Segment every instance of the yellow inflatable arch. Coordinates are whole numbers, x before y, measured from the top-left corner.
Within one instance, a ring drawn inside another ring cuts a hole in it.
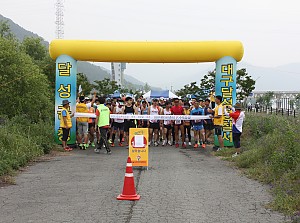
[[[56,60],[55,115],[55,140],[60,144],[62,140],[62,130],[60,126],[60,116],[62,108],[62,104],[67,100],[71,102],[70,112],[74,112],[78,93],[76,80],[77,74],[77,61],[108,62],[143,63],[187,63],[210,62],[216,62],[215,94],[223,97],[223,104],[232,105],[236,103],[236,72],[237,62],[242,59],[244,51],[242,43],[238,41],[203,41],[181,42],[152,42],[106,41],[80,40],[53,40],[50,44],[49,51],[52,58]],[[232,146],[232,122],[230,118],[224,118],[223,135],[225,146]],[[76,140],[76,121],[74,118],[73,123],[67,143],[73,144]]]
[[[223,57],[228,56],[233,57],[236,61],[240,61],[242,59],[244,51],[242,43],[238,41],[204,41],[182,42],[150,42],[108,41],[76,40],[53,40],[50,45],[50,54],[53,59],[55,59],[61,55],[66,55],[70,56],[76,60],[82,61],[105,62],[117,62],[140,63],[186,63],[209,62],[214,62]]]

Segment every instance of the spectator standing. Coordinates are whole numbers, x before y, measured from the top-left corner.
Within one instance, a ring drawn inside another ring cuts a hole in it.
[[[72,123],[71,118],[75,115],[70,115],[68,110],[70,102],[67,100],[63,100],[62,103],[63,106],[60,119],[60,127],[61,127],[63,132],[62,141],[62,145],[65,151],[72,151],[72,148],[68,147],[67,144],[68,139],[70,130],[72,127]]]

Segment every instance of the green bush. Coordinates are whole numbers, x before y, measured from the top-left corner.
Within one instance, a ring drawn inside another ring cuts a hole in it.
[[[295,120],[280,116],[272,115],[252,115],[248,113],[246,117],[243,129],[244,129],[241,142],[243,151],[241,155],[236,158],[232,159],[239,168],[244,168],[247,175],[270,185],[274,194],[274,200],[270,205],[276,210],[278,210],[290,215],[295,214],[300,210],[300,130],[298,125]]]
[[[34,159],[39,156],[49,152],[54,147],[53,134],[53,125],[49,122],[30,123],[30,121],[23,116],[19,116],[12,119],[8,121],[0,127],[0,176],[4,174],[8,174],[17,169],[25,165],[30,161]]]

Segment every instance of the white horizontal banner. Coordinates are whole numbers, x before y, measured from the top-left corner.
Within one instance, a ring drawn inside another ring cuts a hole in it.
[[[110,114],[110,118],[115,119],[128,119],[147,120],[185,120],[189,121],[190,120],[194,120],[211,119],[210,116],[190,115],[135,115],[115,114]],[[74,117],[81,117],[92,118],[96,118],[96,115],[91,113],[76,113],[75,112]]]

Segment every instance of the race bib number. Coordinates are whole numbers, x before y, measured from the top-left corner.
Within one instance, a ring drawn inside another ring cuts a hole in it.
[[[181,120],[175,120],[175,124],[178,125],[182,124],[181,123]]]

